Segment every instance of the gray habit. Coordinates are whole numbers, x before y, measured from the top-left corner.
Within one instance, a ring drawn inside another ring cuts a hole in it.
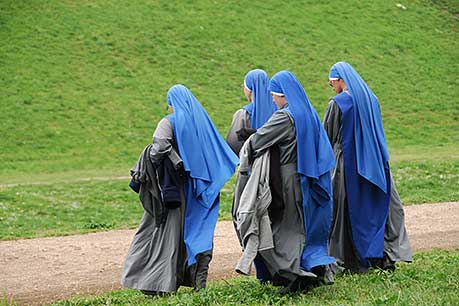
[[[270,150],[270,163],[269,182],[271,191],[272,201],[268,208],[269,216],[273,221],[281,212],[283,208],[283,197],[281,188],[279,152],[277,146],[271,146]],[[255,133],[257,129],[251,129],[250,116],[248,112],[244,109],[238,109],[233,116],[231,127],[227,135],[226,141],[236,155],[239,155],[245,139],[247,139],[251,133]],[[234,213],[234,206],[233,211]]]
[[[300,266],[302,253],[305,243],[305,235],[303,222],[302,203],[302,196],[299,177],[297,170],[297,154],[296,133],[293,119],[285,112],[278,111],[274,113],[270,119],[249,139],[252,158],[256,158],[260,156],[271,147],[275,146],[279,148],[281,181],[284,207],[279,212],[278,218],[271,218],[272,223],[271,226],[273,235],[274,247],[273,249],[259,251],[265,265],[272,277],[273,285],[288,285],[302,277],[315,277],[315,274],[302,270]]]
[[[126,258],[121,283],[125,287],[146,291],[163,292],[174,292],[184,282],[186,266],[186,251],[184,243],[183,234],[185,199],[182,189],[181,195],[182,205],[175,209],[167,210],[167,216],[164,224],[158,224],[158,218],[153,218],[149,212],[145,211]],[[173,148],[173,130],[169,119],[164,118],[159,122],[153,137],[153,141],[150,151],[150,160],[157,165],[165,158],[170,158],[174,165],[180,161]],[[162,206],[159,202],[160,193],[153,197],[153,207]],[[145,191],[141,189],[139,195],[142,200]]]
[[[355,272],[363,272],[368,269],[360,263],[352,238],[351,225],[347,205],[344,171],[344,163],[342,147],[342,113],[335,101],[331,100],[325,115],[324,122],[324,127],[328,135],[331,144],[333,148],[336,160],[336,167],[333,173],[332,177],[333,199],[334,203],[333,210],[333,219],[331,231],[329,248],[331,256],[334,256],[343,267]],[[393,179],[391,177],[391,198],[389,206],[389,212],[385,232],[384,251],[390,261],[394,262],[399,261],[412,262],[412,254],[407,232],[405,226],[403,206],[395,186]]]
[[[250,128],[250,116],[248,112],[244,109],[238,109],[233,116],[233,117],[230,129],[227,135],[226,141],[234,152],[235,152],[238,156],[244,142],[244,141],[239,140],[236,132],[240,131],[242,129],[246,128]]]

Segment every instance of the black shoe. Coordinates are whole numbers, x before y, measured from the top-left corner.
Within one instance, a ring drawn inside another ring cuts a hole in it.
[[[391,260],[387,254],[385,252],[381,265],[381,269],[392,272],[394,272],[396,268],[395,263],[395,262]]]
[[[311,272],[317,275],[317,281],[318,285],[332,285],[334,282],[334,277],[330,265],[320,265],[322,266],[317,266],[311,269]]]
[[[298,276],[295,280],[290,283],[279,292],[283,295],[301,292],[307,292],[313,288],[316,287],[318,282],[316,277],[304,276]]]
[[[145,295],[153,297],[156,296],[160,296],[160,297],[165,295],[167,293],[163,292],[155,291],[143,290],[139,290]]]

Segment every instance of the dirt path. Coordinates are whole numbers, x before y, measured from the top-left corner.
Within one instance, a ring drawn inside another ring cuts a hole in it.
[[[81,294],[94,294],[120,288],[119,281],[123,261],[135,230],[120,230],[85,235],[10,241],[0,242],[0,294],[21,304],[43,304]],[[418,205],[405,207],[406,223],[412,246],[415,251],[437,248],[459,248],[459,202],[447,203]],[[241,253],[231,222],[218,222],[215,237],[214,259],[211,264],[210,273],[210,279],[220,279],[235,276],[234,267]]]

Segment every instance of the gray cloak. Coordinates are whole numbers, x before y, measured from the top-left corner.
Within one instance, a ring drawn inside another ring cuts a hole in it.
[[[252,263],[255,259],[259,251],[270,249],[274,248],[273,241],[273,235],[271,229],[271,223],[268,213],[268,208],[272,201],[271,192],[269,185],[270,159],[270,153],[267,149],[264,154],[251,162],[249,158],[249,142],[247,141],[243,146],[240,153],[240,163],[233,204],[233,220],[237,235],[244,250],[243,255],[236,266],[236,271],[242,274],[249,275]]]

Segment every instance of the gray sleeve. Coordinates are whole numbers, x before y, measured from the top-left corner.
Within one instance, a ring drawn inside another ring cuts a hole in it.
[[[236,132],[241,130],[242,128],[246,128],[250,127],[250,118],[248,112],[244,109],[238,109],[233,116],[233,117],[230,129],[227,135],[226,140],[229,145],[234,152],[238,155],[243,143],[243,142],[238,139]]]
[[[154,163],[158,163],[162,161],[167,155],[175,166],[178,167],[178,164],[182,161],[180,157],[173,147],[174,137],[172,124],[167,118],[163,118],[158,124],[153,136],[152,143],[152,147],[150,150],[150,158]]]
[[[295,132],[293,119],[285,112],[279,111],[274,113],[268,121],[260,128],[257,131],[250,139],[250,150],[252,157],[256,158],[260,156],[268,149],[272,146],[275,145],[281,141],[286,139],[290,136]]]
[[[339,141],[340,132],[341,126],[341,111],[338,106],[334,100],[330,100],[327,110],[324,117],[324,128],[328,136],[330,142],[333,148],[335,143]]]

